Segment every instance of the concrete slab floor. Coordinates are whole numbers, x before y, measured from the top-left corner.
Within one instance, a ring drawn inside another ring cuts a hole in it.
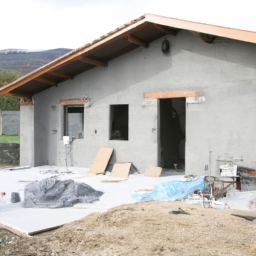
[[[0,192],[5,192],[6,196],[4,197],[5,205],[0,204],[0,220],[7,222],[31,232],[59,225],[74,221],[84,217],[91,213],[108,211],[107,209],[124,204],[135,203],[130,194],[139,189],[152,189],[155,184],[170,180],[185,180],[183,175],[174,171],[164,171],[161,177],[145,177],[141,174],[133,174],[129,176],[129,179],[113,178],[106,175],[91,177],[85,177],[90,169],[88,168],[69,167],[68,170],[71,173],[67,173],[66,167],[43,166],[27,169],[11,171],[4,170],[0,172]],[[93,188],[105,192],[99,201],[92,204],[77,204],[73,207],[57,209],[34,209],[22,208],[22,203],[11,204],[11,192],[19,192],[22,202],[24,199],[24,187],[31,182],[41,180],[48,177],[52,177],[57,175],[60,180],[72,179],[77,182],[83,182],[93,187]],[[102,183],[101,180],[123,180],[118,183]]]

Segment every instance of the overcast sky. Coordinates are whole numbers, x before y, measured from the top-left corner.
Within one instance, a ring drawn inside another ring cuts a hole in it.
[[[205,23],[256,31],[256,0],[0,0],[0,50],[9,48],[32,49],[77,48],[111,31],[129,21],[146,13],[151,13],[170,17],[177,18]]]

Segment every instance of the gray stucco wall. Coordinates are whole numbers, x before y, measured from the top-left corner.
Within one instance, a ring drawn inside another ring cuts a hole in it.
[[[1,118],[0,125],[0,134],[3,135],[16,135],[20,134],[20,111],[0,111],[0,120]]]
[[[100,147],[113,147],[116,153],[110,162],[132,162],[143,173],[149,164],[158,164],[159,159],[158,142],[159,127],[158,125],[159,105],[157,100],[152,100],[145,103],[144,98],[144,92],[173,91],[203,89],[206,96],[206,102],[199,104],[186,104],[186,173],[192,174],[217,174],[217,159],[224,159],[243,158],[243,165],[256,168],[256,154],[255,138],[256,122],[255,118],[256,108],[256,45],[228,39],[219,38],[211,45],[203,42],[186,31],[182,31],[175,37],[167,36],[171,46],[171,52],[167,55],[163,55],[160,48],[163,38],[152,42],[148,49],[140,48],[109,62],[108,68],[97,67],[59,85],[34,96],[35,104],[35,165],[53,164],[65,165],[65,149],[62,142],[63,128],[63,107],[60,103],[60,99],[80,98],[87,94],[91,99],[92,105],[84,110],[84,139],[75,140],[71,146],[71,163],[76,166],[90,167]],[[129,104],[129,141],[117,141],[109,140],[110,104]],[[207,164],[208,170],[204,171]]]

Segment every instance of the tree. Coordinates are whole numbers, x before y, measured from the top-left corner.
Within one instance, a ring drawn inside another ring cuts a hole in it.
[[[9,96],[0,96],[0,109],[3,110],[19,110],[20,108],[20,101],[19,97]],[[12,82],[17,79],[18,75],[14,72],[0,71],[0,87],[4,86]]]

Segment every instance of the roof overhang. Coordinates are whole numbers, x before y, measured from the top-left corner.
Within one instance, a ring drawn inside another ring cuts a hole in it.
[[[242,30],[194,22],[176,19],[151,14],[147,14],[124,25],[92,42],[72,51],[53,61],[24,76],[5,86],[0,89],[0,95],[10,95],[29,98],[38,93],[49,88],[74,77],[79,74],[96,66],[106,67],[109,61],[119,56],[129,52],[139,47],[143,47],[147,48],[149,43],[168,34],[176,36],[179,30],[187,30],[207,43],[211,43],[215,36],[223,37],[252,43],[256,43],[256,32]]]

